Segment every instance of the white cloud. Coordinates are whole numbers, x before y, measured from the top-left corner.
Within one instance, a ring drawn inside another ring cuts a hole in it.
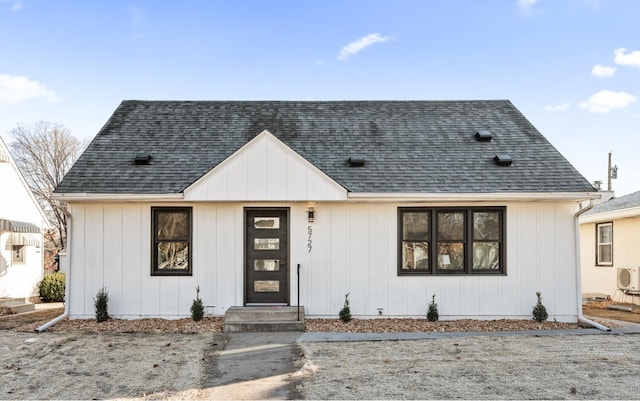
[[[616,67],[605,66],[598,64],[597,64],[593,67],[591,72],[593,76],[600,77],[610,77],[614,75],[616,71]]]
[[[632,51],[627,54],[627,49],[623,48],[618,49],[614,50],[615,58],[614,60],[616,64],[620,65],[637,67],[640,68],[640,51]]]
[[[567,102],[562,104],[556,105],[549,105],[545,106],[545,110],[549,112],[562,112],[567,111],[570,107],[570,102]]]
[[[22,1],[23,0],[0,0],[1,3],[9,3],[11,11],[16,12],[23,8],[24,7]]]
[[[40,82],[31,80],[27,77],[21,76],[14,76],[6,74],[0,74],[0,103],[19,103],[34,99],[44,99],[51,102],[56,101],[57,98],[54,92],[48,89],[42,84]]]
[[[350,43],[342,48],[338,57],[338,60],[345,61],[349,57],[358,53],[364,49],[376,43],[385,42],[391,40],[391,38],[386,36],[382,36],[378,33],[372,33],[355,41]]]
[[[586,101],[579,104],[580,107],[594,113],[607,113],[615,109],[622,109],[627,107],[636,100],[636,96],[623,92],[614,92],[606,90],[601,90],[601,91],[591,96]]]
[[[518,0],[517,3],[519,8],[520,8],[523,10],[528,10],[535,6],[538,1],[539,0]]]

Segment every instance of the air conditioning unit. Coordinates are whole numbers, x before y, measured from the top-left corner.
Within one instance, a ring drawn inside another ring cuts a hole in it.
[[[634,291],[640,291],[640,282],[639,267],[634,267],[630,268],[617,268],[617,283],[619,289]]]

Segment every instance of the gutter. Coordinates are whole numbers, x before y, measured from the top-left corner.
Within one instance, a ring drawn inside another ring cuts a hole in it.
[[[577,211],[574,216],[575,234],[575,239],[576,243],[575,248],[576,280],[578,322],[585,324],[603,331],[611,332],[610,328],[586,318],[583,314],[582,305],[581,282],[581,270],[580,237],[580,228],[579,217],[581,215],[594,207],[594,202],[591,198],[587,206]]]
[[[50,327],[59,322],[63,320],[69,316],[70,286],[71,260],[71,252],[69,252],[72,236],[72,230],[71,226],[72,218],[71,214],[65,210],[65,214],[67,218],[67,244],[66,246],[68,267],[65,273],[65,306],[63,314],[44,324],[36,328],[35,330],[40,333],[46,330]]]

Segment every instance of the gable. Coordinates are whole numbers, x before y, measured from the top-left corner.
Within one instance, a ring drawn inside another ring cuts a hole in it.
[[[190,201],[294,201],[317,200],[345,200],[348,192],[341,186],[269,132],[265,130],[185,190],[184,199]]]

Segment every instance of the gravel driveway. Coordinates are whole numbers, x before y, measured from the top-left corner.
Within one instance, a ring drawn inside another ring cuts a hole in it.
[[[599,334],[594,335],[537,336],[533,335],[457,337],[415,340],[362,342],[314,342],[301,344],[307,359],[304,370],[306,374],[298,389],[306,399],[640,399],[640,335]]]

